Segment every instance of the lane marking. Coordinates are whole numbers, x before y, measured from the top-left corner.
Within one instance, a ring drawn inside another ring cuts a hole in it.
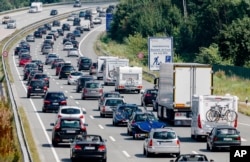
[[[97,125],[102,129],[103,129],[105,128],[101,125]]]
[[[93,119],[95,118],[91,115],[88,116],[92,119]]]
[[[79,104],[79,102],[77,101],[74,103]]]
[[[131,157],[127,152],[123,150],[122,152],[125,156],[129,158],[130,157]]]
[[[250,124],[243,123],[239,123],[239,124],[247,126],[250,126]]]
[[[198,152],[194,151],[191,152],[194,154],[198,154]]]
[[[73,96],[70,96],[71,99],[73,99]],[[67,92],[66,91],[66,93],[67,93]]]
[[[111,136],[108,137],[112,140],[111,141],[115,142],[116,140]]]

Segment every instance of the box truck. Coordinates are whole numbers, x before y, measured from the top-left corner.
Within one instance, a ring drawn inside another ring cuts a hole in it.
[[[207,135],[207,134],[211,132],[212,128],[218,125],[228,125],[237,128],[238,116],[238,97],[227,94],[225,96],[213,95],[194,95],[192,98],[192,105],[191,107],[192,111],[191,132],[191,138],[196,139],[206,139]]]
[[[211,65],[194,63],[164,63],[160,65],[159,78],[154,79],[155,88],[158,88],[158,92],[157,97],[155,101],[153,101],[154,109],[157,110],[157,115],[159,119],[166,120],[170,121],[173,125],[182,125],[191,126],[191,104],[192,96],[196,94],[197,95],[211,95],[213,92],[213,73]]]
[[[116,74],[115,91],[121,92],[130,91],[138,92],[139,94],[143,87],[142,84],[142,76],[143,74],[142,67],[138,67],[120,66],[122,67],[117,67]]]
[[[116,81],[116,77],[115,72],[116,74],[116,68],[122,66],[129,66],[129,60],[127,59],[123,59],[117,58],[119,59],[105,59],[103,65],[103,77],[104,85],[114,85]]]
[[[29,13],[34,13],[41,12],[43,9],[43,3],[41,2],[32,2],[29,10]]]
[[[103,79],[103,64],[105,59],[114,59],[114,58],[118,59],[118,57],[116,56],[99,56],[97,59],[97,64],[96,68],[98,69],[96,69],[97,73],[96,71],[97,79],[98,80]]]

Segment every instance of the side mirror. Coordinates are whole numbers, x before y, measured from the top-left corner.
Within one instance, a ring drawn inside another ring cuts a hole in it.
[[[55,123],[50,123],[50,126],[55,126]]]
[[[86,123],[82,124],[85,126],[88,126],[88,124]]]

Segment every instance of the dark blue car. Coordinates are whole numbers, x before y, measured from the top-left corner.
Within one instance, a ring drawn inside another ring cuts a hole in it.
[[[45,96],[43,102],[43,106],[42,111],[45,112],[51,111],[55,111],[57,112],[60,106],[67,105],[67,98],[62,91],[48,91]]]

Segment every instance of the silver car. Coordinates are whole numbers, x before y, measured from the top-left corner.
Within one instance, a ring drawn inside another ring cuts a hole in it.
[[[78,79],[85,74],[81,73],[83,72],[78,71],[75,71],[71,72],[68,76],[68,85],[77,84]]]
[[[68,56],[67,54],[68,57],[73,56],[74,56],[78,57],[79,55],[78,49],[74,48],[72,48],[68,50]]]
[[[148,138],[145,139],[143,145],[143,154],[148,157],[149,157],[154,154],[171,154],[176,156],[176,157],[180,155],[180,141],[175,131],[170,128],[158,128],[154,129],[151,129],[150,134],[149,132]]]
[[[114,112],[119,104],[124,104],[125,102],[126,101],[122,98],[118,97],[111,97],[109,98],[105,98],[102,105],[100,105],[100,116],[102,117],[111,116],[112,118],[113,114],[113,110]]]
[[[16,28],[16,20],[9,20],[7,24],[7,28],[9,29],[13,29]]]
[[[89,81],[85,82],[85,84],[82,91],[82,95],[81,97],[83,100],[87,98],[95,98],[99,99],[102,96],[103,92],[103,84],[100,83],[102,82],[91,80],[93,81]]]
[[[51,64],[52,63],[54,59],[58,58],[58,55],[54,53],[51,53],[46,56],[45,65]]]

